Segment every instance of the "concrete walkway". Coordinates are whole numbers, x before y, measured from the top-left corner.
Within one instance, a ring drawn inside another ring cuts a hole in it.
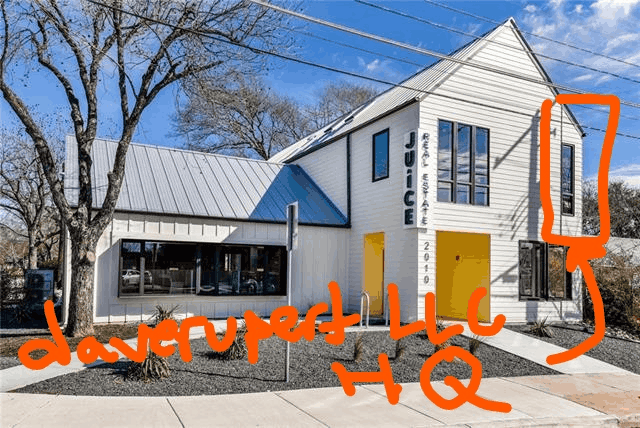
[[[508,414],[485,411],[467,403],[455,410],[447,411],[436,406],[425,397],[418,383],[403,384],[399,405],[388,404],[383,385],[369,384],[357,387],[355,396],[347,397],[341,388],[328,388],[231,395],[185,397],[87,397],[0,393],[1,427],[61,427],[68,428],[92,426],[142,427],[275,426],[347,427],[362,426],[506,427],[539,426],[625,427],[640,426],[640,375],[602,374],[483,379],[477,395],[490,399],[509,402],[514,409]],[[433,388],[445,398],[454,398],[452,391],[441,382],[433,382]]]
[[[565,374],[592,373],[610,373],[633,374],[623,369],[585,355],[564,363],[553,365],[547,364],[546,359],[549,355],[555,354],[563,351],[566,349],[547,342],[502,327],[499,333],[494,336],[483,338],[483,342],[487,344],[510,353]],[[463,335],[469,337],[474,336],[466,322],[454,322],[463,325],[465,329]]]

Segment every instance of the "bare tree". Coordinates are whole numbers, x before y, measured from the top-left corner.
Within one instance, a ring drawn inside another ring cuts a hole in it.
[[[304,107],[293,99],[279,94],[269,88],[262,80],[255,78],[246,78],[234,72],[225,80],[216,80],[200,76],[183,81],[181,86],[188,101],[180,109],[175,121],[176,134],[187,137],[188,141],[187,148],[208,152],[219,152],[249,157],[257,156],[263,159],[268,159],[277,152],[361,105],[374,96],[376,92],[373,88],[342,81],[330,83],[317,93],[317,101]]]
[[[629,238],[640,239],[640,189],[632,187],[621,181],[614,181],[609,184],[608,195],[609,199],[610,221],[611,236],[625,238]],[[600,232],[600,217],[598,201],[597,184],[592,181],[583,182],[583,200],[582,204],[583,228],[584,235],[598,235]]]
[[[38,247],[46,243],[47,253],[51,256],[52,248],[58,240],[59,230],[56,210],[51,209],[51,200],[47,180],[35,149],[31,143],[14,132],[8,132],[4,128],[0,134],[0,138],[3,143],[0,149],[0,208],[8,213],[0,221],[3,227],[11,230],[18,236],[26,238],[28,245],[27,261],[25,268],[35,270],[38,266]],[[53,152],[56,157],[61,153],[60,146],[56,146]]]
[[[319,91],[316,96],[317,102],[306,107],[305,110],[305,115],[309,121],[309,126],[315,130],[323,127],[339,117],[345,115],[374,97],[379,92],[374,88],[370,86],[356,84],[345,80],[330,82]]]
[[[233,73],[224,81],[199,77],[182,82],[182,87],[188,101],[180,108],[175,121],[176,134],[188,137],[187,148],[208,152],[219,152],[249,157],[257,156],[263,159],[267,159],[278,151],[303,137],[308,130],[305,118],[301,115],[299,106],[294,100],[276,94],[267,87],[262,80],[254,77],[244,77],[238,73]]]
[[[2,18],[0,69],[0,92],[34,143],[54,201],[70,235],[72,272],[69,314],[66,335],[81,336],[93,333],[93,281],[98,239],[112,219],[123,181],[127,151],[142,114],[162,90],[180,80],[206,71],[211,76],[217,72],[224,75],[229,69],[251,71],[263,65],[264,59],[243,45],[282,51],[290,46],[290,38],[281,30],[286,27],[282,15],[267,11],[246,1],[214,0],[207,1],[151,0],[142,2],[115,0],[33,0],[0,3]],[[77,202],[66,200],[49,143],[50,138],[38,124],[36,109],[29,108],[21,96],[16,74],[29,67],[55,78],[66,101],[76,143],[79,194]],[[93,202],[91,172],[93,143],[100,123],[100,104],[98,98],[98,85],[100,81],[112,84],[117,90],[121,112],[117,151],[108,179],[105,200]],[[113,79],[104,69],[115,70]]]

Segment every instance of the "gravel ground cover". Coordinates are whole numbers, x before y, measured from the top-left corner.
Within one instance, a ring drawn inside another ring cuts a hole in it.
[[[0,334],[0,357],[17,357],[18,350],[23,344],[32,339],[53,339],[48,329],[29,329],[21,328],[11,329],[3,328]],[[107,343],[111,337],[118,337],[122,339],[127,339],[137,337],[138,323],[130,323],[128,324],[99,324],[94,326],[95,335],[93,335],[100,343]],[[75,351],[79,343],[83,338],[66,338],[68,344],[71,352]],[[36,351],[32,353],[32,357],[39,357],[44,355],[44,351]]]
[[[4,357],[0,356],[0,370],[1,370],[9,368],[20,365],[21,364],[18,358],[16,357]]]
[[[363,335],[364,347],[363,357],[360,363],[353,361],[356,333],[347,333],[345,344],[338,346],[328,345],[322,336],[317,336],[313,342],[300,341],[291,345],[291,383],[284,382],[285,343],[275,336],[260,343],[258,364],[250,365],[246,359],[228,361],[217,359],[204,338],[191,341],[193,360],[185,364],[176,353],[170,357],[171,375],[162,380],[147,383],[126,379],[125,375],[130,361],[120,361],[114,364],[105,364],[76,373],[58,377],[22,388],[18,392],[77,395],[114,396],[157,396],[208,395],[341,386],[338,377],[330,368],[334,361],[342,363],[348,371],[379,371],[377,360],[379,352],[388,353],[395,382],[419,382],[421,369],[425,360],[432,355],[434,348],[424,335],[414,335],[401,340],[407,348],[400,358],[395,358],[396,344],[390,338],[387,332],[368,332]],[[483,364],[483,377],[542,375],[558,374],[557,372],[482,343],[476,354]],[[443,362],[436,367],[431,376],[432,381],[442,381],[446,375],[453,375],[460,379],[469,378],[472,370],[464,363],[459,362],[449,363]],[[459,336],[452,339],[453,344],[468,349],[469,339]]]
[[[619,338],[605,336],[601,342],[594,348],[587,352],[586,355],[640,375],[640,342]],[[578,325],[574,326],[569,325],[565,326],[553,326],[549,327],[553,336],[551,338],[535,336],[529,332],[530,325],[508,325],[504,327],[517,332],[526,334],[541,340],[547,342],[569,349],[579,344],[592,334],[582,331],[583,327]]]

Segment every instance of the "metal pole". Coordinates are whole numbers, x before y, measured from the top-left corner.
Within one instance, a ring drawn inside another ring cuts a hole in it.
[[[287,275],[287,305],[291,307],[291,284],[292,280],[291,276],[292,270],[292,259],[293,247],[288,252]],[[290,342],[286,340],[286,382],[288,383],[290,379]]]

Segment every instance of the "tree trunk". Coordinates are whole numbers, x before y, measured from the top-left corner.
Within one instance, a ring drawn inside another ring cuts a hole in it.
[[[70,291],[68,321],[65,335],[72,337],[82,337],[94,334],[93,325],[93,289],[95,262],[95,254],[96,244],[86,236],[90,233],[77,232],[71,235],[71,259],[72,263],[71,276],[71,289]]]
[[[31,229],[28,233],[28,269],[38,269],[38,251],[35,245],[36,241],[36,231]]]

